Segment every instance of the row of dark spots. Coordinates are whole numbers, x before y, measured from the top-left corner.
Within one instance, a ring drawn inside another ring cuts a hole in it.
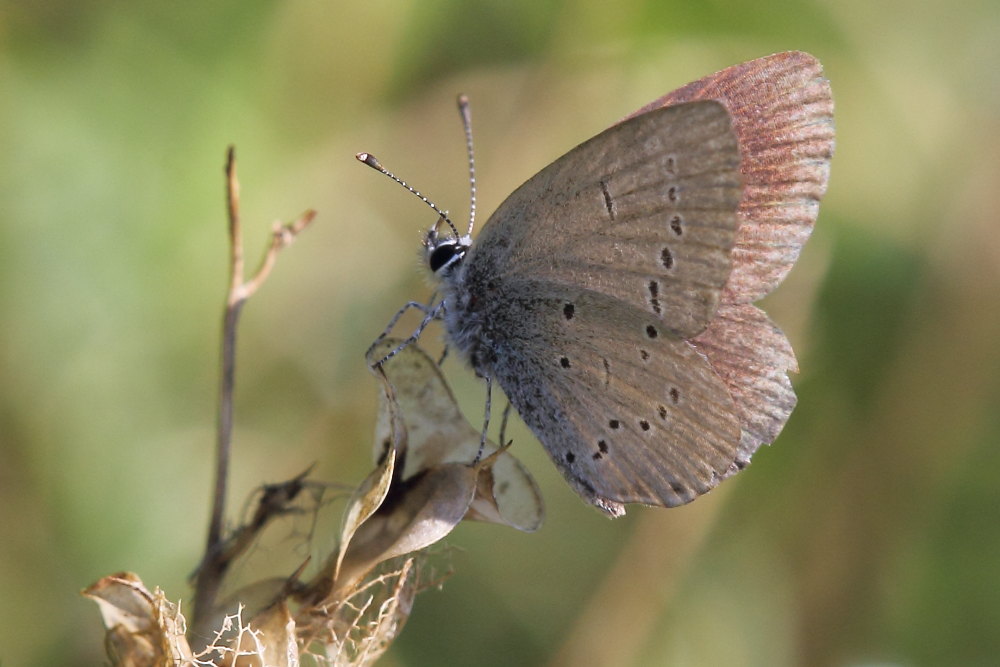
[[[606,440],[602,439],[597,441],[598,449],[592,456],[593,460],[598,460],[608,453],[609,447]],[[647,432],[651,430],[651,424],[646,419],[641,419],[637,422],[641,430]],[[621,427],[621,421],[617,419],[612,419],[607,423],[612,430],[619,430]],[[568,453],[566,458],[567,462],[572,463],[575,457]],[[665,409],[661,405],[662,416],[665,416]]]
[[[608,445],[606,441],[602,439],[597,442],[598,449],[592,456],[593,460],[598,460],[608,453],[609,449]]]
[[[650,303],[654,313],[659,315],[662,311],[659,300],[659,283],[654,280],[648,283],[648,288],[650,295]]]
[[[659,299],[660,289],[660,284],[655,280],[650,280],[647,286],[649,293],[650,304],[654,313],[658,315],[662,314],[662,307]],[[661,252],[661,264],[668,270],[673,268],[674,260],[671,252],[668,247],[664,247]],[[649,337],[655,337],[655,334]]]
[[[679,496],[683,498],[689,497],[690,493],[684,485],[678,482],[670,482],[670,489]],[[680,216],[675,215],[670,221],[670,227],[677,236],[681,236],[681,221]],[[671,387],[668,393],[670,397],[670,402],[676,405],[680,402],[681,394],[677,387]],[[666,420],[667,416],[667,408],[663,405],[659,405],[656,409],[657,414],[659,414],[661,419]],[[667,262],[668,251],[664,247],[663,264],[669,269]],[[676,201],[675,197],[671,196],[671,201]],[[677,193],[668,193],[668,196],[672,195]],[[671,258],[671,266],[673,263],[673,258]]]
[[[678,405],[680,401],[680,392],[676,387],[672,387],[668,393],[671,403]],[[661,420],[666,420],[668,415],[668,409],[663,405],[659,405],[657,411]]]
[[[617,430],[621,428],[621,421],[617,419],[611,419],[608,423],[609,427],[613,430]],[[638,421],[640,428],[644,431],[649,431],[651,428],[650,423],[646,420],[643,419]]]
[[[598,448],[591,457],[595,460],[599,460],[609,452],[608,442],[602,439],[598,441],[597,446]],[[564,454],[564,459],[567,464],[571,465],[575,463],[576,457],[574,453],[569,451]]]
[[[673,267],[673,257],[668,248],[664,247],[661,253],[661,261],[665,268],[669,270]],[[674,215],[671,219],[669,224],[671,229],[675,235],[681,236],[681,219],[679,215]],[[679,199],[679,190],[677,186],[671,185],[667,191],[667,197],[670,202],[677,203]],[[669,175],[676,175],[676,161],[674,156],[668,156],[667,161],[666,170]],[[651,327],[647,327],[647,334],[651,338],[655,338],[655,328]],[[645,361],[647,357],[647,353],[643,349],[643,360]],[[661,411],[665,409],[661,405]]]
[[[666,160],[665,171],[666,175],[671,176],[676,176],[677,172],[676,167],[676,160],[675,156],[667,156]],[[670,201],[676,203],[679,198],[679,188],[675,185],[671,185],[667,191],[667,196]],[[674,215],[670,222],[671,228],[676,235],[680,236],[680,224],[681,220],[679,215]]]
[[[598,460],[608,453],[609,447],[606,440],[600,439],[597,444],[599,449],[592,456],[593,460]],[[651,425],[648,420],[640,419],[638,425],[642,431],[647,432],[651,431]],[[619,430],[622,425],[620,419],[609,419],[608,426],[613,430]],[[667,408],[661,404],[658,408],[658,413],[661,419],[665,420],[667,416]],[[674,387],[670,391],[671,400],[676,404],[679,399],[679,393]],[[572,464],[575,460],[575,456],[572,452],[568,452],[565,456],[566,462]]]

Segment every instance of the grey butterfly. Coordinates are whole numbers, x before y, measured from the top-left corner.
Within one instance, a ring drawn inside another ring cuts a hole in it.
[[[816,219],[818,200],[825,190],[833,146],[832,105],[829,87],[814,57],[793,51],[734,66],[673,92],[567,153],[523,184],[501,204],[473,243],[469,235],[439,233],[437,223],[424,240],[428,265],[440,280],[441,304],[424,312],[443,316],[449,342],[482,378],[498,383],[575,491],[611,516],[623,515],[626,502],[668,507],[687,503],[747,465],[756,448],[777,438],[796,402],[787,373],[798,369],[787,337],[751,302],[770,292],[791,268]]]

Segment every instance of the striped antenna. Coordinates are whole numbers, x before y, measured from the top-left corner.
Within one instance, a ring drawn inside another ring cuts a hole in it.
[[[476,181],[472,133],[471,126],[471,115],[468,97],[463,94],[459,96],[457,101],[462,120],[466,141],[469,173],[470,191],[470,208],[469,223],[467,235],[471,236],[474,224],[476,211]]]
[[[356,154],[356,158],[363,163],[387,176],[413,194],[435,211],[450,227],[456,238],[460,237],[459,236],[457,229],[446,213],[440,209],[431,201],[418,191],[386,169],[382,165],[375,156],[365,152]]]

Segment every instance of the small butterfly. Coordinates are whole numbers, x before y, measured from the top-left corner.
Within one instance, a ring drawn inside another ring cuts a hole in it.
[[[775,440],[797,401],[786,373],[799,370],[788,339],[753,302],[772,291],[786,276],[811,232],[827,184],[834,141],[831,91],[818,60],[802,52],[785,52],[733,66],[667,94],[559,158],[523,184],[501,204],[473,243],[470,233],[460,235],[443,213],[425,237],[425,260],[440,282],[441,301],[421,307],[429,320],[443,318],[449,343],[491,387],[495,379],[575,491],[611,516],[622,516],[626,502],[668,507],[687,503],[746,466],[759,445]],[[362,153],[358,158],[385,172],[373,157]],[[439,232],[443,219],[451,233]]]

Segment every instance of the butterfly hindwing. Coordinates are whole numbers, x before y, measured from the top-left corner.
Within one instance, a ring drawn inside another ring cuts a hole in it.
[[[731,394],[720,376],[691,344],[668,333],[657,319],[632,306],[596,293],[545,285],[528,290],[547,294],[546,298],[523,301],[513,306],[523,312],[532,336],[503,336],[495,341],[499,353],[492,372],[517,410],[579,493],[612,514],[621,513],[621,504],[634,502],[671,507],[691,501],[728,475],[739,450],[740,428]]]
[[[760,445],[772,443],[783,428],[796,404],[796,397],[787,373],[798,371],[796,359],[790,343],[784,334],[761,309],[749,304],[722,304],[710,326],[692,342],[727,385],[738,409],[741,427],[741,441],[737,467],[743,468]]]

